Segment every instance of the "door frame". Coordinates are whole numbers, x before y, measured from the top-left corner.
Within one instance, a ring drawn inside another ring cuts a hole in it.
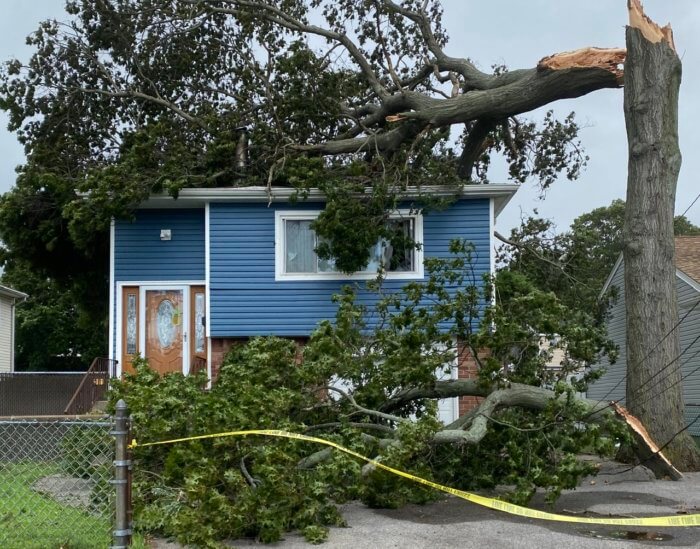
[[[117,370],[117,378],[123,374],[121,361],[123,344],[123,287],[138,287],[139,296],[138,303],[139,309],[138,313],[139,325],[139,331],[137,345],[137,349],[141,356],[145,358],[146,344],[146,307],[145,294],[146,290],[167,291],[177,290],[183,292],[183,356],[182,373],[186,376],[189,372],[191,359],[189,350],[190,346],[190,312],[191,308],[190,299],[190,287],[195,286],[203,286],[205,290],[205,297],[208,293],[206,282],[199,280],[190,280],[186,281],[121,281],[116,284],[116,329],[112,335],[115,340],[116,357],[118,361]],[[207,311],[209,306],[205,298],[205,306]]]

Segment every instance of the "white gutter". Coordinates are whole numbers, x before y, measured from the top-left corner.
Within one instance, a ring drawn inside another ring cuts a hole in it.
[[[138,207],[142,208],[168,208],[203,207],[206,202],[262,202],[266,203],[281,202],[287,202],[299,192],[295,189],[286,187],[249,186],[251,187],[195,188],[186,188],[179,191],[177,200],[168,194],[153,194]],[[468,185],[458,189],[442,186],[427,186],[410,188],[403,192],[402,196],[408,199],[426,195],[441,197],[482,198],[494,198],[495,216],[498,215],[516,192],[519,186],[512,184],[481,184],[477,185]],[[317,189],[310,189],[307,194],[306,202],[325,202],[326,198],[324,193]]]
[[[23,301],[27,299],[28,295],[25,293],[0,285],[0,295],[12,298],[18,300]]]

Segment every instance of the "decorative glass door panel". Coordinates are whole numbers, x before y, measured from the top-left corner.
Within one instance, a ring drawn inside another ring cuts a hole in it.
[[[121,361],[123,372],[134,373],[132,362],[139,349],[139,287],[124,287],[122,290],[122,354]]]
[[[151,368],[161,373],[176,372],[183,372],[183,290],[153,290],[145,289],[145,317],[146,343],[145,354]]]
[[[190,303],[189,307],[190,313],[190,362],[189,373],[196,373],[203,369],[207,369],[207,351],[206,328],[206,295],[204,286],[190,286]]]

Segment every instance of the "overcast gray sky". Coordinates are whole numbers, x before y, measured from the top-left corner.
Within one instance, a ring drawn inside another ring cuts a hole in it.
[[[540,58],[558,52],[589,46],[624,47],[624,28],[627,21],[626,0],[491,0],[487,2],[467,0],[443,0],[447,30],[451,39],[447,50],[451,55],[471,57],[484,71],[494,64],[505,64],[511,68],[533,67]],[[529,215],[535,207],[543,217],[552,218],[561,230],[566,229],[574,218],[597,207],[608,205],[613,199],[625,197],[627,153],[621,90],[602,90],[574,100],[561,101],[549,106],[563,117],[574,109],[580,124],[585,125],[580,137],[591,160],[578,182],[558,181],[543,200],[537,199],[537,192],[531,184],[522,187],[498,220],[498,227],[505,231],[518,224],[521,215]],[[700,116],[700,3],[696,0],[645,0],[644,5],[648,15],[661,24],[671,21],[678,51],[683,63],[683,80],[680,99],[680,139],[683,163],[678,184],[676,211],[681,214],[700,192],[697,175],[700,170],[700,156],[696,152],[700,144],[697,128]],[[26,60],[30,53],[24,38],[35,29],[40,20],[51,18],[64,19],[63,0],[3,0],[4,16],[0,21],[0,61],[15,57]],[[23,162],[23,151],[13,135],[6,131],[7,118],[0,113],[0,192],[6,192],[14,182],[14,167]],[[700,199],[687,214],[690,220],[700,225]],[[490,175],[493,182],[505,182],[505,172]]]

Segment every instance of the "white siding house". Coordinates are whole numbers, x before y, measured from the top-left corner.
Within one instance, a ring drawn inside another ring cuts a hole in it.
[[[27,295],[21,292],[2,286],[0,286],[0,373],[14,371],[14,314],[16,304],[26,299]]]
[[[700,415],[700,303],[700,237],[696,236],[675,237],[676,265],[676,288],[680,322],[679,329],[682,377],[686,421],[689,425]],[[618,287],[617,299],[611,310],[607,323],[608,337],[618,345],[619,353],[616,363],[611,365],[605,360],[598,366],[606,369],[605,374],[597,381],[589,386],[587,397],[606,401],[615,400],[624,403],[626,386],[626,333],[624,287],[624,263],[620,255],[601,293],[613,287]],[[700,437],[700,420],[691,425],[690,433]]]

